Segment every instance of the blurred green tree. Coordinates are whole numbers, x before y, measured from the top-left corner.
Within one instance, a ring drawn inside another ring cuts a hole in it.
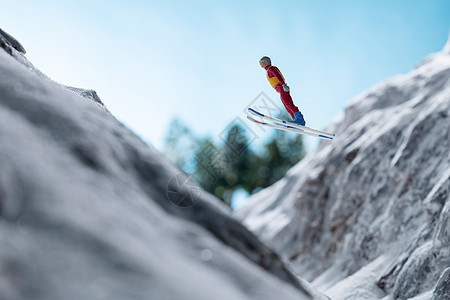
[[[238,124],[233,124],[226,133],[225,143],[217,146],[211,138],[197,139],[188,128],[181,121],[176,120],[171,123],[165,140],[164,152],[168,158],[186,172],[194,175],[195,180],[207,191],[213,194],[230,205],[233,194],[237,189],[242,189],[251,194],[272,184],[283,177],[289,169],[304,157],[306,153],[303,145],[302,136],[297,134],[278,130],[274,130],[273,137],[266,143],[261,151],[255,152],[249,145],[248,134],[244,128]],[[287,118],[285,115],[280,117]]]

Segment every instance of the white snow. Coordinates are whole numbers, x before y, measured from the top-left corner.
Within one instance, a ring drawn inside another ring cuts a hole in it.
[[[379,276],[383,275],[384,266],[391,264],[392,258],[381,256],[359,270],[355,273],[336,283],[330,288],[326,288],[326,284],[322,287],[318,279],[312,283],[334,300],[374,300],[383,298],[385,296],[385,292],[378,287],[375,283]]]

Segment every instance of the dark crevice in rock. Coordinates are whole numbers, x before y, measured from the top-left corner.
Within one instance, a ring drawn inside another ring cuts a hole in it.
[[[96,171],[104,171],[104,169],[101,163],[94,153],[93,154],[93,149],[86,145],[80,144],[74,144],[71,149],[72,153],[85,165],[90,168],[94,169]]]
[[[359,149],[354,149],[345,156],[345,161],[350,164],[356,157],[358,153]]]

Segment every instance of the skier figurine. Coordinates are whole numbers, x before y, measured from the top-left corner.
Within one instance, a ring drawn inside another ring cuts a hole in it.
[[[304,126],[305,126],[305,121],[302,114],[299,110],[294,104],[292,99],[290,95],[290,90],[289,86],[285,82],[285,80],[279,69],[275,66],[271,66],[271,60],[268,56],[263,56],[259,62],[262,68],[264,68],[267,72],[267,77],[269,82],[272,86],[280,95],[282,102],[286,109],[293,119],[291,122]]]

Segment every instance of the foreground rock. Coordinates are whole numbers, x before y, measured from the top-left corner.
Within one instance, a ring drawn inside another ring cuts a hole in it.
[[[0,49],[0,244],[0,299],[16,300],[21,299],[209,299],[316,299],[323,297],[309,289],[308,284],[292,274],[279,257],[231,216],[228,209],[217,200],[189,183],[183,174],[116,120],[106,109],[95,92],[62,86],[51,81],[28,62],[10,36],[6,36],[0,30],[0,40],[5,51]],[[176,206],[183,202],[191,205]]]

